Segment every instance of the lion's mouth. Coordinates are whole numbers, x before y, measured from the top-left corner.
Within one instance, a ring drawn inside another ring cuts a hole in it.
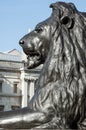
[[[41,56],[40,52],[29,51],[29,53],[27,55],[28,62],[27,63],[28,69],[31,69],[39,65],[40,65],[41,61]]]
[[[34,56],[40,57],[40,53],[38,52],[34,52],[32,51],[28,53],[28,56],[32,57],[36,57]]]

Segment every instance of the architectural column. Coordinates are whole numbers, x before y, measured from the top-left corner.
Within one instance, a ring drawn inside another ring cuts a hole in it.
[[[34,80],[31,80],[30,85],[29,91],[30,101],[32,97],[33,97],[35,89],[34,91]]]
[[[27,99],[28,101],[27,96],[27,82],[25,80],[25,75],[24,68],[22,68],[21,71],[21,82],[22,94],[22,107],[26,107],[27,105],[27,101],[28,103]]]

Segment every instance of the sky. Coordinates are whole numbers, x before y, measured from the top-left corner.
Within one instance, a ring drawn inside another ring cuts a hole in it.
[[[49,7],[50,4],[53,3],[57,2],[59,0],[0,0],[0,52],[5,52],[9,51],[13,49],[17,49],[18,51],[22,51],[22,49],[19,45],[19,40],[26,34],[31,30],[33,30],[36,25],[37,24],[42,21],[48,18],[51,14],[51,9]],[[86,12],[86,0],[64,0],[65,3],[66,2],[73,2],[79,11]]]

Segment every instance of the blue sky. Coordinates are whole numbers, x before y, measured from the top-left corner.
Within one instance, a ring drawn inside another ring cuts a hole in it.
[[[30,28],[31,30],[34,29],[35,25],[40,22],[44,20],[48,17],[49,17],[51,13],[51,9],[49,7],[50,4],[55,2],[58,0],[0,0],[0,51],[3,52],[5,52],[14,49],[14,48],[20,51],[22,51],[22,49],[19,45],[18,42],[21,37],[27,33]],[[63,0],[66,2],[73,2],[76,6],[79,11],[85,12],[86,10],[86,0]]]

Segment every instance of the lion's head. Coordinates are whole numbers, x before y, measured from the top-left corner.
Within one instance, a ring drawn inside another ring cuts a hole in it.
[[[50,17],[44,21],[38,24],[34,30],[28,34],[23,37],[20,41],[20,45],[22,46],[24,51],[28,57],[28,68],[32,68],[39,65],[39,64],[44,63],[44,65],[38,84],[41,87],[43,87],[50,82],[53,84],[53,82],[60,81],[60,83],[64,83],[65,89],[67,92],[69,100],[68,104],[65,104],[65,107],[68,112],[67,118],[68,117],[70,118],[74,121],[70,123],[69,119],[68,122],[70,126],[77,120],[77,122],[81,120],[81,121],[85,118],[84,112],[86,115],[86,105],[82,106],[82,101],[84,105],[85,104],[86,104],[86,96],[85,98],[86,90],[86,50],[85,52],[86,46],[86,13],[79,12],[76,8],[72,3],[57,2],[57,3],[49,5],[52,9],[52,13]]]
[[[22,46],[24,51],[27,56],[28,60],[28,68],[33,68],[43,63],[44,63],[45,60],[48,54],[50,46],[50,32],[49,34],[50,30],[50,26],[47,20],[46,22],[45,20],[44,24],[40,23],[37,25],[33,31],[23,37],[20,41],[21,42],[19,42],[21,46]]]

